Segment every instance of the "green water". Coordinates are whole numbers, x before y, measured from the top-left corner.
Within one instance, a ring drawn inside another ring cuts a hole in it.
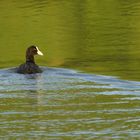
[[[0,68],[7,67],[16,66],[23,62],[26,48],[32,44],[37,44],[44,54],[44,57],[37,57],[37,61],[39,65],[61,67],[71,68],[81,70],[85,72],[118,76],[124,79],[140,80],[140,34],[140,2],[137,0],[129,1],[110,0],[108,1],[104,0],[100,1],[96,0],[47,0],[27,0],[23,1],[11,0],[2,0],[0,3],[0,47],[1,51],[0,60]]]
[[[0,139],[5,140],[115,140],[136,140],[140,139],[140,72],[140,0],[46,0],[0,0],[0,91]],[[11,67],[15,67],[24,62],[25,52],[26,48],[34,43],[44,53],[43,57],[36,56],[36,63],[42,67],[44,73],[32,75],[24,75],[15,73]]]

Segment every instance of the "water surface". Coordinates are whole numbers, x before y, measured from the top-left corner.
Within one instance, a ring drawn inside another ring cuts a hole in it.
[[[140,80],[140,31],[139,25],[140,25],[140,0],[129,0],[125,1],[113,0],[108,1],[106,0],[99,1],[99,0],[41,0],[26,0],[22,1],[14,0],[2,0],[0,3],[0,41],[1,43],[0,48],[1,52],[0,59],[0,66],[1,68],[17,66],[24,61],[24,54],[27,47],[32,44],[37,44],[44,54],[44,57],[37,57],[39,65],[71,68],[81,70],[87,72],[106,75],[119,76],[124,79],[136,80]]]
[[[43,67],[44,72],[41,74],[24,75],[15,73],[13,69],[6,69],[0,70],[0,109],[0,122],[1,120],[0,129],[0,138],[3,139],[48,139],[57,139],[55,140],[64,139],[78,140],[81,139],[118,139],[134,139],[140,137],[140,117],[139,119],[140,111],[139,107],[140,105],[140,82],[121,80],[115,77],[101,75],[87,74],[68,69],[50,68]]]
[[[19,139],[55,140],[89,140],[130,139],[140,139],[140,81],[140,27],[140,0],[101,0],[103,1],[95,0],[26,0],[22,1],[16,0],[0,0],[0,51],[0,113],[0,139]],[[36,57],[37,64],[42,65],[44,70],[43,74],[27,75],[17,74],[12,67],[16,67],[24,61],[26,47],[33,44],[38,45],[40,49],[45,55],[42,57]]]

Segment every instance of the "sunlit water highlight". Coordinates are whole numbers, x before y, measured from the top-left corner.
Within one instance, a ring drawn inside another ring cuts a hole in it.
[[[0,109],[1,107],[0,116],[1,125],[0,123],[0,138],[27,139],[88,139],[107,139],[112,138],[116,139],[131,138],[140,138],[140,117],[139,119],[140,111],[139,107],[140,105],[140,82],[121,80],[119,78],[115,77],[100,75],[88,74],[67,69],[41,67],[44,71],[43,73],[39,74],[28,75],[18,74],[14,72],[14,68],[10,69],[1,69],[0,72]]]

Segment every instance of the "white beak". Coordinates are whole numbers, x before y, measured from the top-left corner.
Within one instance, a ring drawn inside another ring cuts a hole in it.
[[[37,51],[37,54],[43,56],[43,53],[37,48],[39,47],[36,47]]]

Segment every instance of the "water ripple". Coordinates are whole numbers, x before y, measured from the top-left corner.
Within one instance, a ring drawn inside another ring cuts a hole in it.
[[[0,132],[1,136],[0,138],[8,137],[15,139],[23,137],[27,139],[29,138],[34,139],[35,137],[39,138],[56,139],[66,138],[68,137],[72,139],[86,139],[107,138],[107,134],[108,135],[113,138],[123,138],[127,135],[132,137],[139,136],[138,129],[140,128],[139,121],[139,115],[140,111],[139,106],[140,82],[130,81],[126,80],[122,80],[116,77],[102,75],[88,74],[67,69],[55,68],[50,68],[42,67],[43,73],[39,74],[27,75],[19,74],[15,73],[15,68],[7,69],[0,69],[0,95],[1,103],[0,101],[1,113],[0,111],[1,118],[1,122],[0,128],[2,131]],[[136,128],[132,130],[130,128],[134,128],[134,124]],[[8,133],[8,136],[4,135]]]

